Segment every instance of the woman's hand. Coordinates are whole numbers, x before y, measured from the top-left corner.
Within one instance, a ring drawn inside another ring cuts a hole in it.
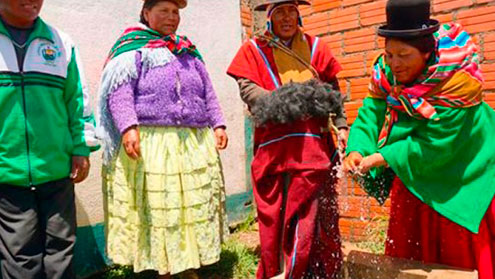
[[[356,152],[351,152],[344,160],[343,167],[344,165],[344,171],[349,172],[357,172],[361,163],[363,159],[363,157],[360,153]]]
[[[387,164],[382,154],[378,153],[375,153],[371,155],[364,158],[361,162],[359,166],[359,171],[362,173],[367,173],[370,169],[374,167],[378,167],[387,165]]]
[[[131,127],[125,131],[122,137],[122,143],[126,153],[131,159],[136,160],[141,156],[140,148],[139,131],[137,126],[133,126]]]
[[[218,150],[222,150],[226,148],[228,144],[228,137],[223,127],[219,127],[214,130],[215,137],[216,143],[216,147]]]

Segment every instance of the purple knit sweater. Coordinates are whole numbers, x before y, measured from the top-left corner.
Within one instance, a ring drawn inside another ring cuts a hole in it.
[[[187,54],[178,56],[166,65],[153,68],[143,72],[141,53],[137,51],[136,58],[136,66],[138,73],[138,78],[123,84],[110,94],[108,102],[111,115],[118,130],[122,133],[132,125],[159,126],[195,127],[201,128],[206,127],[218,128],[226,124],[215,92],[208,74],[204,65],[200,60]]]

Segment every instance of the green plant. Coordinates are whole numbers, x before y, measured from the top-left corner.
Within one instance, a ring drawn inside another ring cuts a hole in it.
[[[368,250],[373,253],[379,254],[383,254],[385,251],[385,243],[387,234],[388,224],[389,218],[384,216],[380,216],[372,219],[367,226],[365,232],[367,240],[356,244],[360,248]]]
[[[254,250],[249,249],[243,244],[233,237],[223,245],[221,256],[221,260],[216,264],[202,268],[199,273],[201,278],[236,279],[247,279],[254,278],[254,276],[258,262],[258,257]]]
[[[117,265],[109,268],[106,272],[102,274],[97,276],[91,277],[91,279],[147,279],[155,279],[157,275],[156,276],[156,272],[151,271],[147,271],[139,273],[134,273],[132,267],[128,266],[117,266]]]
[[[239,224],[235,230],[237,232],[243,232],[250,231],[252,230],[252,226],[256,223],[256,212],[254,208],[249,212],[249,213],[245,220],[241,223]]]
[[[258,263],[258,257],[255,251],[248,248],[234,237],[231,237],[222,247],[221,258],[219,262],[215,264],[201,268],[198,273],[200,278],[217,279],[250,279],[255,277],[256,268]],[[104,273],[96,276],[91,277],[91,279],[155,279],[157,275],[156,272],[148,271],[137,274],[133,272],[132,267],[124,266],[113,266]],[[179,279],[181,276],[174,276],[173,279]]]

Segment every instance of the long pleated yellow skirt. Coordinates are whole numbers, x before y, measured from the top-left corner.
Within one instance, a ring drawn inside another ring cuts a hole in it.
[[[102,172],[105,209],[107,248],[108,257],[116,264],[133,266],[136,273],[145,270],[155,270],[162,274],[176,274],[189,269],[196,269],[219,261],[222,241],[228,235],[228,230],[225,207],[225,191],[220,160],[211,129],[182,128],[174,127],[140,127],[140,142],[142,158],[136,161],[129,158],[122,147],[110,166],[104,167]]]

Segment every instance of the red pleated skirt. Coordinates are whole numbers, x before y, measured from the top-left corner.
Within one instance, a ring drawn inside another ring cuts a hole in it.
[[[440,215],[430,207],[422,202],[411,193],[397,177],[393,183],[391,194],[391,212],[386,247],[386,255],[432,263],[442,264],[462,268],[478,270],[480,279],[495,279],[495,201],[490,205],[481,223],[478,234],[474,234]]]

